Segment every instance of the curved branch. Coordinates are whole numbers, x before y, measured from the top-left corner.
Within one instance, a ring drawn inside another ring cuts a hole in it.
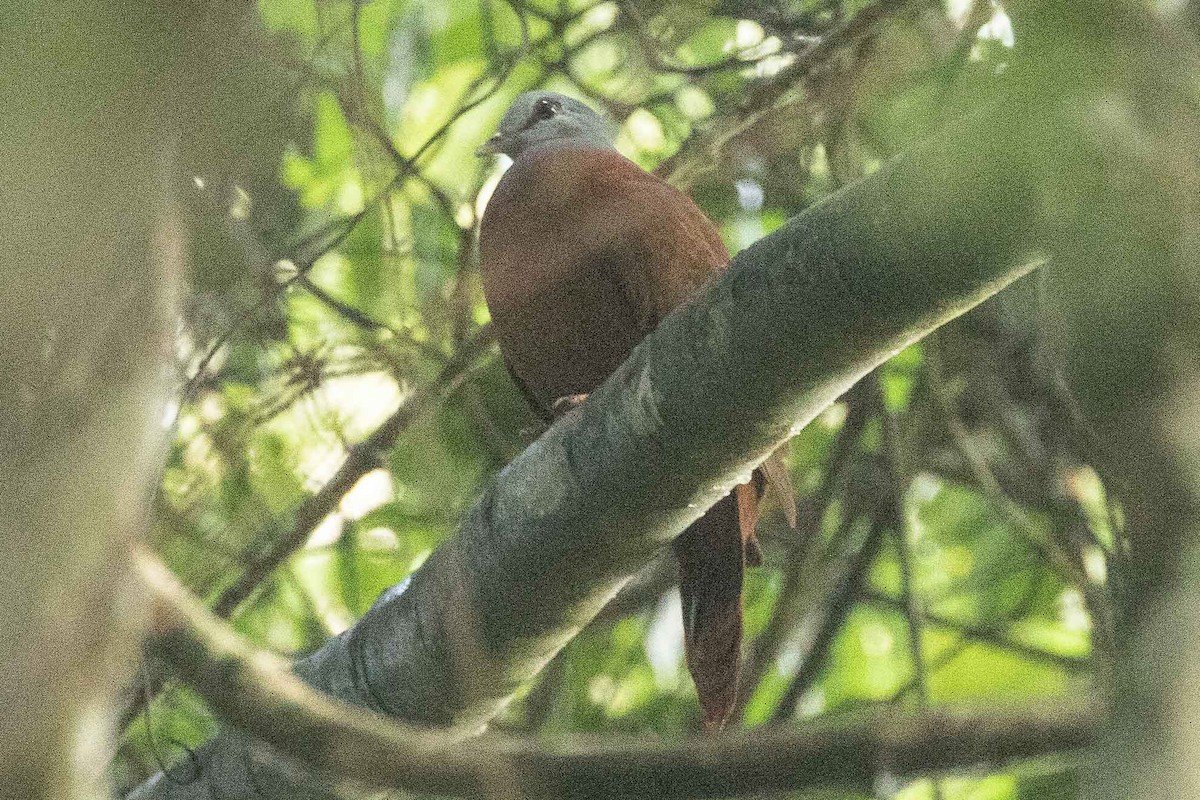
[[[644,740],[582,740],[566,745],[495,736],[467,744],[455,743],[453,737],[398,725],[381,716],[332,701],[295,678],[282,660],[254,651],[230,628],[206,611],[155,558],[144,554],[139,559],[141,578],[158,605],[155,627],[158,649],[227,719],[322,772],[378,788],[394,787],[441,794],[476,795],[504,780],[514,785],[520,797],[665,798],[721,797],[752,791],[775,791],[827,786],[870,788],[881,775],[898,778],[924,772],[991,765],[1090,746],[1100,722],[1097,709],[1088,706],[1010,709],[1000,712],[949,711],[883,714],[835,726],[811,723],[792,730],[711,737],[675,744]]]

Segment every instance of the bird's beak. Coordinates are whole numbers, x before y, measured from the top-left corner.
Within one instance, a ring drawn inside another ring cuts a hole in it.
[[[482,157],[500,154],[503,150],[505,142],[501,134],[497,133],[489,139],[475,150],[475,156]]]

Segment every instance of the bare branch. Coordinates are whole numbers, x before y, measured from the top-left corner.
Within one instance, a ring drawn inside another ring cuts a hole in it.
[[[367,438],[351,447],[339,469],[320,489],[297,508],[291,529],[272,539],[269,547],[246,566],[238,580],[221,592],[213,606],[214,613],[222,617],[230,616],[241,602],[245,600],[276,567],[303,545],[317,525],[336,508],[342,497],[368,472],[377,467],[380,461],[412,422],[458,388],[492,342],[489,328],[482,328],[444,368],[432,384],[407,400]]]
[[[1087,705],[985,712],[951,711],[879,715],[843,725],[810,724],[791,730],[709,737],[673,744],[644,740],[582,740],[565,745],[492,736],[467,744],[457,743],[453,735],[400,726],[380,716],[330,700],[296,679],[282,662],[251,650],[232,630],[207,613],[154,557],[143,554],[139,560],[143,582],[158,604],[155,627],[157,647],[226,718],[326,774],[352,779],[366,786],[474,796],[501,780],[526,797],[618,798],[665,798],[722,797],[756,790],[777,791],[828,786],[870,788],[882,774],[898,777],[986,765],[996,767],[1014,760],[1075,750],[1092,743],[1099,721],[1098,710]],[[189,796],[185,783],[176,796]]]

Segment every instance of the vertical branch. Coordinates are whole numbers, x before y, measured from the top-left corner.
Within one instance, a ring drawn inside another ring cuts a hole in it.
[[[836,495],[843,487],[847,474],[851,470],[859,439],[868,417],[865,404],[852,402],[847,396],[848,413],[836,438],[826,465],[822,482],[816,491],[800,505],[796,533],[798,545],[789,555],[785,569],[784,584],[774,606],[767,628],[752,643],[746,659],[739,694],[740,710],[742,714],[754,690],[798,624],[808,560],[806,556],[816,548],[820,540],[822,523]]]
[[[796,673],[771,717],[771,723],[780,723],[792,717],[799,701],[821,676],[833,643],[857,600],[860,589],[870,567],[878,556],[884,540],[883,527],[872,522],[860,542],[850,547],[849,553],[838,569],[829,571],[831,577],[819,605],[803,623],[803,628],[813,632],[806,640]],[[844,542],[850,539],[860,509],[870,509],[876,492],[872,475],[864,473],[860,464],[854,471],[844,493],[844,510],[841,522],[833,537],[833,542]],[[874,406],[861,381],[846,396],[851,409],[861,408],[865,419],[874,412]]]
[[[882,431],[881,464],[889,488],[882,498],[880,512],[883,524],[891,530],[896,549],[900,575],[900,597],[907,629],[907,637],[918,706],[923,712],[929,705],[928,665],[923,646],[923,615],[914,586],[912,557],[905,511],[905,495],[908,482],[904,477],[900,466],[896,438],[895,421],[885,406],[877,375],[872,375],[865,379],[871,382],[879,406]],[[933,800],[941,800],[943,795],[940,780],[933,779]]]

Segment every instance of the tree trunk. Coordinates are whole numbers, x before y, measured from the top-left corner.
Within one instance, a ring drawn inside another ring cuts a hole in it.
[[[160,470],[175,288],[181,248],[168,177],[174,133],[152,91],[172,48],[163,19],[126,4],[18,2],[0,14],[0,223],[0,485],[0,531],[8,558],[0,585],[0,638],[6,651],[0,661],[0,795],[17,798],[80,798],[100,795],[94,778],[108,758],[110,699],[132,664],[145,610],[130,593],[129,543],[143,523],[148,493]]]

